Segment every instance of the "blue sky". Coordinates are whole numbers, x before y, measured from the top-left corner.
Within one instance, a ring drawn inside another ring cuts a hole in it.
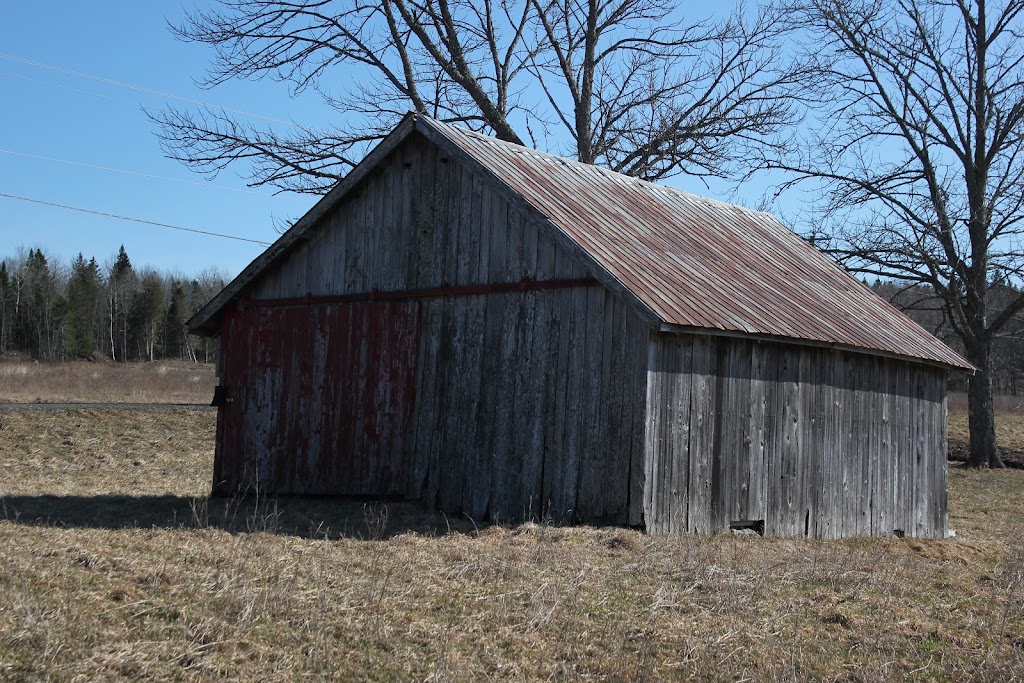
[[[192,82],[202,76],[212,54],[208,47],[176,41],[166,26],[184,17],[183,5],[176,1],[41,1],[6,3],[0,29],[0,193],[178,226],[272,242],[278,235],[277,226],[297,220],[315,201],[315,197],[286,194],[270,196],[271,189],[245,187],[244,166],[226,170],[211,182],[164,156],[144,108],[155,109],[180,102],[152,92],[166,93],[277,119],[324,125],[330,121],[330,110],[314,95],[291,100],[284,85],[270,81],[232,82],[207,91]],[[190,275],[215,267],[231,278],[263,250],[259,245],[189,233],[0,197],[0,258],[14,256],[18,248],[38,247],[68,264],[79,252],[108,265],[122,243],[135,265]],[[726,200],[738,200],[722,186],[709,189],[693,179],[677,178],[669,183]],[[101,167],[173,179],[166,180],[94,168]],[[185,0],[184,7],[203,5],[207,0]],[[742,203],[756,202],[761,190]]]
[[[276,239],[275,221],[299,218],[316,199],[294,195],[268,196],[267,189],[247,190],[244,180],[230,169],[211,182],[164,157],[143,107],[159,108],[174,100],[37,65],[44,64],[178,96],[198,99],[275,118],[314,121],[326,114],[317,100],[290,100],[284,87],[273,83],[232,83],[210,91],[196,87],[192,79],[201,76],[210,54],[205,47],[176,41],[165,26],[184,14],[178,2],[41,2],[5,2],[0,30],[0,174],[0,193],[198,229],[269,241]],[[79,252],[102,263],[111,260],[122,242],[135,264],[189,275],[215,266],[232,277],[262,250],[256,245],[133,223],[0,197],[0,258],[14,255],[18,247],[39,247],[68,263]],[[38,156],[177,179],[173,182],[42,159]]]

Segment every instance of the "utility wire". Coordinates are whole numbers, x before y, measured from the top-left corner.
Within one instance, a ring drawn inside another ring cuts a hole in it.
[[[209,189],[216,189],[266,197],[276,197],[277,195],[247,189],[231,187],[192,180],[175,178],[151,174],[147,173],[92,164],[27,153],[4,149],[0,149],[0,154],[5,154],[77,166],[87,168],[136,176],[140,177],[192,185]],[[285,195],[291,199],[300,199],[297,197]]]
[[[167,228],[182,231],[257,244],[265,247],[270,246],[268,242],[252,239],[170,224],[125,216],[52,202],[15,195],[0,192],[0,197],[24,201],[42,205],[54,207],[126,221]]]
[[[17,79],[50,87],[90,96],[114,102],[122,103],[136,106],[140,103],[136,101],[104,95],[92,92],[58,84],[6,72],[0,72],[0,76]]]
[[[289,126],[294,124],[290,122],[242,110],[231,108],[197,99],[180,96],[153,89],[82,72],[23,58],[0,52],[0,58],[64,74],[78,77],[139,92],[202,106],[218,109],[248,117]]]

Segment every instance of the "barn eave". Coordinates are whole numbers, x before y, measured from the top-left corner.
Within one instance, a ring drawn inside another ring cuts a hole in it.
[[[757,341],[816,348],[825,348],[833,350],[905,361],[951,371],[972,375],[977,371],[974,366],[965,362],[944,361],[907,354],[900,354],[878,349],[842,343],[758,333],[750,333],[737,331],[663,323],[656,327],[660,333],[750,339]]]

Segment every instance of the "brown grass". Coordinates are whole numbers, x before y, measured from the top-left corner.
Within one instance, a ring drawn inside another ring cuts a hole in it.
[[[994,400],[996,415],[996,434],[998,447],[1005,462],[1016,467],[1024,467],[1024,398],[1011,396],[995,396]],[[952,393],[949,398],[948,407],[948,430],[950,457],[956,460],[965,460],[969,451],[969,434],[966,396],[962,393]]]
[[[959,537],[953,541],[875,539],[823,542],[741,537],[665,538],[623,529],[561,528],[540,524],[475,528],[472,522],[428,514],[413,505],[291,500],[208,500],[213,428],[211,410],[33,412],[0,414],[0,677],[4,680],[457,680],[1024,680],[1024,506],[1022,470],[979,473],[951,468],[950,515]]]
[[[176,361],[161,361],[150,363],[73,362],[51,364],[26,362],[0,362],[0,402],[37,402],[56,403],[65,402],[192,403],[209,404],[216,381],[212,364],[193,363]]]

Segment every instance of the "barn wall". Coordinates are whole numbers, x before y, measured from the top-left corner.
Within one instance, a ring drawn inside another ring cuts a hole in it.
[[[394,151],[351,197],[307,234],[310,238],[282,258],[222,317],[225,370],[221,380],[237,398],[220,412],[216,481],[223,492],[256,485],[280,493],[400,494],[480,519],[551,518],[560,521],[641,522],[643,435],[648,329],[621,300],[590,279],[590,273],[543,233],[538,224],[479,177],[415,135]]]
[[[524,278],[583,278],[589,273],[542,234],[521,209],[510,207],[494,187],[418,135],[413,135],[380,163],[358,187],[323,221],[304,235],[304,241],[265,272],[251,290],[255,299],[362,294],[376,290],[383,293],[444,287],[517,282]]]
[[[649,346],[645,518],[649,529],[664,532],[709,532],[729,529],[730,523],[763,521],[765,534],[827,538],[902,533],[908,536],[944,537],[947,527],[946,482],[946,372],[908,362],[845,352],[724,337],[656,335]]]
[[[224,315],[222,382],[227,388],[230,401],[219,408],[214,487],[217,492],[265,490],[285,494],[404,496],[410,468],[419,313],[417,305],[407,302],[349,302],[270,306],[248,303],[232,307]]]
[[[558,521],[640,522],[646,361],[643,352],[649,332],[623,303],[599,286],[536,293],[508,294],[424,302],[417,395],[416,444],[413,484],[420,497],[444,510],[463,511],[477,519],[549,518]]]

